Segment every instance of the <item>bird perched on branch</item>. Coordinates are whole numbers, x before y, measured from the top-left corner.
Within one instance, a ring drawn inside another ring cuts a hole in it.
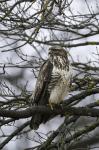
[[[59,104],[63,101],[65,96],[68,94],[70,85],[71,75],[71,69],[68,58],[68,52],[64,49],[61,47],[56,47],[58,46],[49,48],[48,59],[41,67],[39,73],[37,80],[35,89],[34,96],[32,96],[32,104],[35,105],[45,105],[43,106],[50,105],[52,109],[53,105],[58,104]],[[49,118],[50,117],[45,114],[35,114],[34,116],[33,114],[30,125],[31,129],[35,129],[34,130],[38,129],[38,128],[41,123],[45,123]]]

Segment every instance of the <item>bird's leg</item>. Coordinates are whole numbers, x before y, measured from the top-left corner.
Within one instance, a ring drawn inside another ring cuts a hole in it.
[[[60,107],[59,108],[61,107],[60,104],[53,103],[49,102],[48,107],[49,105],[52,111],[54,108],[55,107],[56,108]]]
[[[48,105],[50,106],[51,110],[53,110],[53,105],[50,101]]]

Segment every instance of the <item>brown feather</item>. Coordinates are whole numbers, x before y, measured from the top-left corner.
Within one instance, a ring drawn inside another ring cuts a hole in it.
[[[36,85],[34,96],[33,101],[32,101],[34,105],[46,105],[50,102],[48,101],[49,99],[50,94],[49,91],[46,89],[48,89],[48,85],[50,81],[52,70],[53,66],[51,62],[48,60],[42,65],[42,66],[39,73]],[[45,122],[44,115],[38,114],[36,114],[33,116],[32,117],[30,125],[31,128],[36,130],[39,126],[39,123],[40,125],[42,121]]]
[[[34,96],[32,96],[32,105],[46,105],[50,103],[55,104],[59,104],[64,98],[67,94],[69,90],[70,84],[71,74],[69,62],[68,58],[67,53],[63,48],[51,47],[49,50],[49,58],[42,66],[39,72],[38,78],[36,84]],[[33,114],[30,125],[31,128],[37,130],[39,126],[42,123],[46,123],[44,122],[48,121],[51,116],[47,116],[46,114],[35,114],[34,116]]]

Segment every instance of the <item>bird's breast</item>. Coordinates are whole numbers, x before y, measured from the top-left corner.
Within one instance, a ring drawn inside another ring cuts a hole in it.
[[[60,102],[64,100],[65,96],[67,95],[69,91],[70,81],[70,73],[71,75],[70,71],[62,70],[61,70],[54,68],[53,70],[53,74],[60,74],[60,79],[57,80],[57,82],[51,91],[49,101],[49,103],[59,104]]]

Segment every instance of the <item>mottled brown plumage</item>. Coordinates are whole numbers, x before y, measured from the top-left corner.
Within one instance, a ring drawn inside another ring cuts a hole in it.
[[[40,69],[38,77],[36,84],[34,96],[32,96],[32,101],[33,105],[48,105],[49,103],[52,104],[59,104],[64,98],[68,93],[70,84],[71,72],[70,66],[69,64],[68,55],[66,51],[63,48],[59,47],[51,47],[49,50],[49,56],[48,60],[44,63]],[[38,128],[41,123],[45,123],[49,118],[50,117],[45,114],[44,115],[38,114],[34,114],[31,120],[30,127],[33,129],[38,129]]]

